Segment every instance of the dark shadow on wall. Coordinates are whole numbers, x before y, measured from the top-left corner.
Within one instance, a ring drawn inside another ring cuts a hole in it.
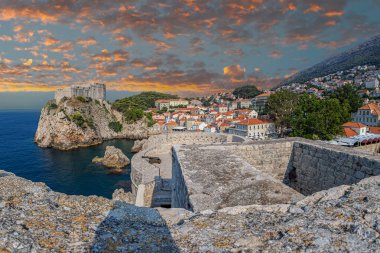
[[[120,201],[116,201],[113,208],[108,214],[106,218],[97,228],[95,238],[90,252],[176,252],[180,252],[173,239],[165,221],[156,209],[138,207]]]

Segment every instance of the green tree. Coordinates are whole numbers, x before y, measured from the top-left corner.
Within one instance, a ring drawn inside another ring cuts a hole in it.
[[[281,136],[283,137],[285,129],[291,127],[291,118],[295,109],[296,109],[299,98],[298,94],[286,90],[282,90],[271,95],[268,100],[268,108],[270,116],[274,119],[274,122],[278,131]]]
[[[338,99],[319,99],[313,95],[306,94],[301,96],[296,107],[291,121],[292,129],[292,135],[312,139],[330,140],[342,132],[342,124],[350,120],[350,112],[349,114],[350,107],[347,102],[340,104]]]
[[[140,119],[142,119],[144,116],[144,111],[142,109],[134,108],[133,109],[129,109],[124,112],[124,118],[127,123],[133,123]]]
[[[109,125],[109,128],[113,130],[113,131],[119,133],[117,132],[121,132],[123,127],[121,123],[118,121],[111,121],[113,122],[109,122],[108,127]]]
[[[334,92],[326,95],[330,98],[334,98],[338,99],[341,104],[345,103],[346,102],[348,103],[350,107],[349,111],[352,113],[357,111],[359,107],[363,106],[363,99],[359,96],[357,92],[357,88],[350,84],[346,84],[341,87],[337,88]]]
[[[262,93],[256,86],[252,85],[247,85],[245,86],[239,87],[234,90],[233,93],[236,96],[240,98],[246,98],[244,99],[253,98]]]

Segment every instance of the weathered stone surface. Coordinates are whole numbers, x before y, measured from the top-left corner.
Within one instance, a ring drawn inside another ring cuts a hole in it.
[[[111,168],[121,169],[126,167],[130,162],[129,158],[119,149],[113,146],[107,146],[106,149],[104,157],[96,157],[91,161],[94,163],[100,163],[105,166]]]
[[[292,204],[238,206],[195,214],[182,209],[161,209],[141,208],[118,201],[92,196],[88,197],[67,195],[51,191],[46,185],[29,181],[0,170],[0,226],[0,250],[8,252],[180,252],[353,252],[380,252],[380,176],[367,178],[355,185],[338,187],[325,191],[322,198],[317,197],[318,201],[300,202]]]
[[[120,188],[115,190],[112,195],[112,200],[117,201],[122,201],[131,204],[135,204],[135,196],[130,192],[126,192],[122,189]]]
[[[219,145],[207,146],[179,146],[174,146],[175,160],[173,166],[173,181],[172,206],[184,208],[197,212],[209,209],[214,210],[232,206],[258,204],[260,205],[277,204],[282,204],[295,202],[303,198],[303,195],[292,189],[273,177],[257,169],[235,154],[227,147]]]
[[[143,146],[147,141],[147,139],[142,139],[144,140],[137,140],[134,142],[134,146],[132,147],[131,152],[136,153],[142,150]]]
[[[92,101],[82,102],[73,97],[73,98],[61,100],[59,104],[57,104],[57,108],[52,109],[46,106],[42,109],[38,126],[34,140],[40,147],[50,147],[58,149],[65,150],[99,144],[105,140],[117,138],[142,139],[160,132],[160,129],[155,127],[149,128],[145,120],[141,120],[133,124],[128,124],[123,121],[123,115],[119,112],[113,109],[110,104],[104,101],[98,102]],[[117,121],[122,124],[122,128],[120,132],[116,132],[109,127],[109,122]],[[73,115],[81,115],[85,122],[81,127],[72,120]],[[54,100],[49,102],[53,104]]]

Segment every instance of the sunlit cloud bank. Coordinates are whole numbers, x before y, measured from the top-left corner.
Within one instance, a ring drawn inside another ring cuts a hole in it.
[[[232,89],[240,85],[254,84],[264,89],[272,87],[289,75],[314,63],[376,35],[380,29],[380,3],[375,0],[356,1],[352,0],[327,1],[323,0],[200,0],[160,0],[156,1],[128,0],[105,1],[83,0],[52,1],[40,0],[29,1],[13,0],[0,1],[0,91],[51,91],[78,81],[94,80],[106,83],[109,90],[127,90],[133,92],[152,90],[182,94],[203,94]]]

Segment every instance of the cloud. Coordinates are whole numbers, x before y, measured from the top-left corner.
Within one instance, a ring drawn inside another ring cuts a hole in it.
[[[46,38],[44,42],[42,44],[46,46],[49,46],[57,44],[59,41],[60,40],[58,40],[53,37],[49,37],[47,38]]]
[[[24,66],[28,66],[32,65],[33,61],[32,59],[30,59],[26,60],[23,64]]]
[[[77,44],[81,45],[81,46],[86,48],[90,46],[96,45],[97,43],[97,41],[93,38],[95,37],[91,37],[87,39],[85,39],[77,40]]]
[[[279,51],[277,50],[275,50],[271,52],[271,58],[276,59],[277,59],[281,58],[283,54]]]
[[[0,41],[11,41],[12,39],[12,37],[7,35],[1,35],[0,37]]]
[[[224,67],[223,71],[224,75],[238,79],[240,79],[244,77],[246,69],[241,67],[238,63],[237,65],[233,65]]]

